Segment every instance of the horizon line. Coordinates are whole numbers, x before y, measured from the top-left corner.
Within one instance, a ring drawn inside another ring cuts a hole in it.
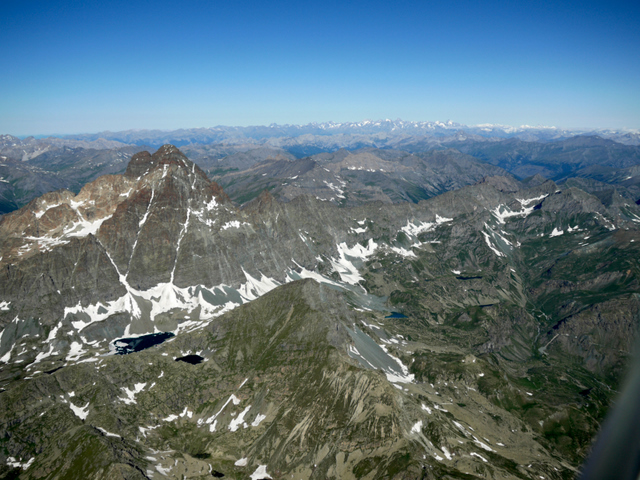
[[[387,118],[378,120],[365,119],[357,121],[349,121],[337,122],[332,120],[320,122],[316,121],[305,123],[287,123],[281,124],[274,122],[268,124],[232,125],[219,124],[206,127],[202,126],[169,128],[134,128],[115,130],[108,129],[90,132],[56,133],[2,134],[14,136],[20,139],[32,137],[40,139],[47,138],[61,138],[80,135],[95,135],[103,133],[117,134],[127,132],[159,132],[168,133],[180,130],[209,130],[219,128],[235,128],[239,129],[264,128],[303,127],[318,125],[359,126],[401,122],[407,124],[430,124],[444,128],[448,127],[452,130],[470,128],[489,128],[521,130],[551,130],[575,132],[620,131],[635,133],[640,133],[640,128],[624,127],[617,128],[613,127],[561,127],[541,124],[535,125],[526,124],[514,125],[495,123],[464,124],[449,120],[444,121],[436,120],[405,120],[398,118],[394,120]]]

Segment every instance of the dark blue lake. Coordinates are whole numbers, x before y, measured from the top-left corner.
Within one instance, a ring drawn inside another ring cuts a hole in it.
[[[196,365],[203,362],[205,360],[202,356],[194,354],[190,354],[192,355],[187,355],[182,357],[176,358],[175,361],[180,361],[188,363],[194,365]]]
[[[391,312],[391,315],[384,317],[387,318],[408,318],[407,316],[401,313],[397,312]]]
[[[117,354],[122,355],[140,351],[162,343],[168,339],[175,336],[175,334],[168,332],[163,332],[159,333],[155,333],[131,338],[122,338],[115,341],[114,346]]]

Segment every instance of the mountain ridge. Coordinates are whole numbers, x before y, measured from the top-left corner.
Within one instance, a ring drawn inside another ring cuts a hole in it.
[[[47,194],[0,219],[0,396],[22,400],[26,410],[18,414],[14,400],[2,402],[0,463],[19,469],[23,478],[103,478],[200,477],[214,471],[235,479],[260,471],[276,478],[443,478],[571,478],[580,464],[617,387],[640,317],[638,270],[640,207],[617,192],[599,197],[574,186],[565,187],[541,178],[527,185],[511,177],[494,177],[415,203],[369,203],[343,208],[304,194],[282,203],[266,190],[241,208],[175,147],[167,144],[154,153],[134,154],[124,174],[100,177],[75,194],[65,190]],[[118,341],[161,333],[176,334],[160,345],[127,355],[114,355]],[[68,438],[54,447],[48,437],[54,426]],[[88,455],[99,459],[93,467],[81,466]],[[349,159],[349,152],[326,158]]]
[[[450,121],[445,122],[435,121],[410,121],[385,119],[374,121],[366,120],[358,122],[314,122],[302,125],[283,124],[285,125],[273,124],[266,126],[248,126],[244,127],[220,126],[205,128],[181,129],[165,131],[157,130],[130,130],[119,132],[103,132],[96,134],[68,135],[64,138],[95,141],[101,138],[126,140],[126,144],[135,138],[150,140],[155,137],[173,141],[180,147],[196,140],[199,144],[206,138],[208,143],[226,138],[231,139],[244,137],[260,140],[270,137],[294,137],[304,135],[330,135],[356,133],[373,134],[382,133],[396,135],[428,134],[443,135],[464,131],[484,137],[507,137],[520,135],[524,138],[532,138],[547,139],[564,137],[587,133],[598,132],[603,135],[623,139],[635,135],[637,143],[639,131],[631,129],[590,129],[586,128],[576,129],[567,129],[555,127],[523,125],[519,127],[493,124],[466,125]]]
[[[437,126],[444,129],[442,136],[427,128],[422,134],[358,133],[336,133],[327,127],[315,133],[303,133],[299,128],[290,133],[298,136],[268,136],[288,133],[273,126],[265,132],[231,129],[226,132],[234,138],[225,139],[225,129],[221,127],[214,137],[203,135],[207,129],[197,129],[196,136],[185,142],[184,153],[214,179],[229,178],[225,185],[236,202],[243,204],[264,188],[281,190],[283,200],[298,195],[300,187],[278,177],[280,170],[295,169],[295,165],[313,160],[326,165],[332,163],[331,156],[370,153],[397,170],[409,155],[426,157],[444,154],[451,158],[450,164],[460,163],[462,156],[471,155],[467,160],[485,165],[473,169],[483,168],[491,175],[490,168],[497,166],[522,179],[538,174],[560,182],[574,177],[591,178],[628,190],[634,201],[640,199],[640,177],[636,168],[639,161],[638,145],[632,142],[612,143],[618,137],[602,138],[591,132],[576,136],[574,132],[554,138],[533,138],[529,136],[495,136],[490,132],[483,132],[489,137],[454,128],[457,124]],[[126,145],[96,138],[91,140],[21,139],[5,135],[0,141],[0,200],[0,214],[19,208],[34,197],[58,188],[66,188],[77,193],[84,184],[104,174],[119,174],[125,170],[130,155],[149,148],[142,145]],[[422,172],[428,178],[422,178],[419,174],[406,183],[403,178],[393,179],[364,178],[349,202],[380,200],[388,201],[416,201],[471,182],[463,171],[444,173],[441,164],[439,172]],[[246,187],[246,182],[262,162],[266,178],[250,180],[258,186],[256,192]],[[158,147],[173,140],[170,133],[148,141]],[[354,165],[364,176],[381,168]],[[373,122],[363,126],[361,122],[349,128],[381,128]],[[317,177],[316,182],[325,180],[340,189],[337,179]],[[308,182],[303,188],[310,194],[317,186]],[[331,198],[326,187],[320,196],[327,200]],[[188,130],[182,130],[177,133],[188,137]],[[334,202],[340,203],[340,197],[334,196]],[[430,183],[429,176],[439,179]],[[385,182],[387,188],[377,188]]]

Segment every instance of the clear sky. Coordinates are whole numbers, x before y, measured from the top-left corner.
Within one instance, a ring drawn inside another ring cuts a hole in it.
[[[640,128],[640,2],[591,1],[394,1],[241,1],[66,1],[3,0],[0,9],[0,132],[17,135],[94,132],[152,128],[167,129],[229,125],[297,124],[328,121],[357,121],[365,119],[448,120],[467,124],[490,123],[587,127]]]

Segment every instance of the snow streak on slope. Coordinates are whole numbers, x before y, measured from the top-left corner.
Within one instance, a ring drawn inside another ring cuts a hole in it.
[[[491,212],[500,224],[505,224],[505,220],[512,217],[526,217],[534,211],[537,204],[549,195],[545,194],[538,197],[527,199],[515,199],[522,205],[522,210],[518,211],[512,211],[507,205],[500,205]]]
[[[402,227],[401,230],[411,237],[416,237],[420,234],[426,232],[432,231],[437,226],[444,223],[449,222],[453,220],[452,218],[441,217],[438,215],[436,215],[436,222],[420,222],[416,224],[410,221],[408,222],[406,226]]]
[[[349,356],[359,361],[363,367],[371,369],[378,369],[383,371],[390,382],[395,383],[412,383],[414,380],[414,374],[409,374],[408,368],[397,358],[388,353],[385,346],[378,345],[373,339],[356,327],[352,330],[347,328],[348,332],[354,343],[348,350]]]
[[[91,234],[95,235],[100,227],[104,221],[108,220],[113,215],[109,215],[102,218],[96,220],[92,222],[85,220],[81,220],[73,224],[64,231],[64,236],[71,237],[83,237],[87,236]]]
[[[365,279],[360,274],[357,267],[352,263],[355,261],[364,262],[374,253],[378,246],[371,238],[366,248],[357,243],[354,247],[349,248],[346,243],[342,243],[337,246],[339,257],[337,260],[331,258],[330,261],[335,271],[338,272],[342,280],[347,283],[354,285],[358,284]]]

